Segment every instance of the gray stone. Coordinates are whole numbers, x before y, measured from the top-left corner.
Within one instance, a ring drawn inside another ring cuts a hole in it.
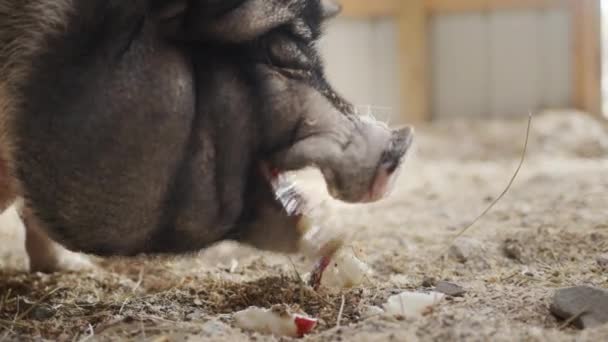
[[[35,320],[42,321],[52,318],[55,314],[55,310],[51,307],[47,305],[43,305],[41,304],[36,307],[30,312],[29,317]]]
[[[565,320],[573,319],[573,323],[578,327],[582,329],[596,327],[608,323],[608,290],[586,286],[579,286],[570,288],[560,289],[555,294],[550,309],[554,315]]]
[[[463,296],[466,292],[466,290],[461,286],[450,282],[444,281],[440,281],[436,283],[435,291],[436,291],[444,294],[449,296],[456,297]]]
[[[503,251],[505,255],[506,256],[511,259],[519,262],[523,262],[523,249],[520,244],[519,241],[512,239],[506,239],[503,245]]]
[[[598,265],[602,268],[608,269],[608,254],[603,254],[598,257],[597,260]]]
[[[422,287],[429,288],[430,288],[436,285],[436,280],[432,277],[424,277],[422,283],[421,282]]]

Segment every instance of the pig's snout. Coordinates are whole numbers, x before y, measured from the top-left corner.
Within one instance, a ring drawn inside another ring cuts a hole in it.
[[[364,203],[376,202],[390,194],[394,186],[394,182],[399,176],[401,167],[408,151],[413,142],[414,134],[414,129],[411,127],[406,127],[392,132],[388,146],[382,154],[375,173],[373,177],[369,191],[365,193],[359,202]]]
[[[413,142],[414,136],[414,129],[409,127],[393,130],[374,122],[366,122],[357,132],[357,137],[341,156],[338,162],[330,168],[321,169],[325,177],[330,195],[339,200],[351,203],[369,203],[378,201],[386,197],[391,192],[395,181],[398,177],[406,155]]]

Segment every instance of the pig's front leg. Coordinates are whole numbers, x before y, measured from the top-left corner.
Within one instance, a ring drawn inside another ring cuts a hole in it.
[[[84,255],[66,249],[51,239],[39,225],[37,220],[28,208],[24,208],[21,200],[8,209],[17,211],[25,229],[25,247],[29,262],[29,267],[31,272],[36,272],[51,273],[59,271],[87,271],[94,270],[98,267]]]

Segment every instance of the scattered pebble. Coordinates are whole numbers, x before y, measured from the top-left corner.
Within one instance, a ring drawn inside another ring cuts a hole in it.
[[[608,323],[608,290],[584,286],[561,289],[555,293],[550,309],[554,315],[565,320],[571,320],[578,327],[582,329],[596,327]]]
[[[421,283],[422,287],[429,288],[430,288],[436,285],[437,282],[435,278],[431,277],[425,277]]]
[[[506,257],[508,257],[508,258],[519,262],[523,262],[523,249],[519,241],[512,239],[506,239],[503,245],[503,251]]]
[[[589,236],[592,242],[596,242],[603,241],[605,240],[605,236],[603,234],[597,233],[593,232],[595,233],[591,233]]]
[[[385,312],[392,315],[400,315],[409,318],[419,317],[427,313],[446,296],[444,294],[436,292],[425,293],[409,292],[403,292],[403,293],[391,296],[383,306]]]
[[[466,292],[466,290],[461,286],[450,282],[444,281],[438,281],[435,287],[435,291],[438,292],[442,293],[448,296],[457,297],[463,296]]]
[[[303,315],[292,313],[289,307],[285,305],[276,305],[269,309],[265,309],[256,307],[252,307],[238,312],[233,315],[236,326],[242,329],[256,332],[264,334],[269,334],[277,336],[296,337],[302,337],[312,331],[316,325],[317,320]]]
[[[535,277],[535,273],[529,269],[527,268],[525,268],[522,272],[521,274],[524,276],[529,277]]]
[[[37,306],[30,312],[29,317],[35,320],[42,321],[52,318],[55,315],[56,311],[50,306],[41,304]]]
[[[464,263],[473,258],[482,254],[483,249],[481,243],[476,240],[468,238],[460,238],[456,240],[449,249],[449,256],[459,262]]]

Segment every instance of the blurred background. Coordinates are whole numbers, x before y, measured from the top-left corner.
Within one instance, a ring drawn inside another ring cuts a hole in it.
[[[421,122],[433,120],[466,118],[500,118],[525,117],[529,111],[558,110],[578,110],[602,118],[608,93],[602,89],[602,65],[606,61],[601,42],[608,39],[606,20],[602,21],[602,13],[608,14],[607,1],[598,0],[341,0],[343,14],[328,26],[328,32],[322,43],[330,79],[342,93],[366,111],[391,122]]]

